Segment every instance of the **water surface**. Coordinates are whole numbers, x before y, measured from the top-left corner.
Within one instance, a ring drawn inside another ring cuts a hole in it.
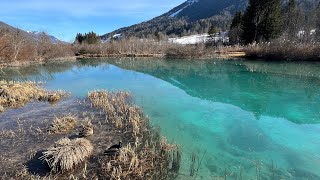
[[[137,104],[142,107],[149,116],[153,125],[160,126],[162,133],[168,140],[179,144],[183,153],[180,179],[185,179],[190,176],[191,156],[196,154],[196,172],[192,178],[201,179],[222,179],[320,179],[320,63],[285,63],[245,61],[241,60],[219,61],[212,60],[194,61],[159,60],[155,59],[110,59],[108,60],[80,60],[82,61],[29,66],[20,68],[7,68],[0,71],[0,79],[7,79],[46,81],[46,87],[53,90],[60,89],[71,92],[73,97],[85,97],[88,91],[103,89],[114,90],[129,90],[135,95]]]

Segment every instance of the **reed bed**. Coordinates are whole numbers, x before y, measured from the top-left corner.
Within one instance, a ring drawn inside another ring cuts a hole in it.
[[[320,43],[304,43],[292,41],[282,40],[276,40],[272,42],[270,42],[257,44],[253,45],[249,45],[244,48],[245,54],[246,52],[246,57],[254,59],[259,58],[276,61],[282,60],[303,61],[316,61],[320,60]]]
[[[49,135],[50,134],[64,133],[69,131],[75,128],[78,120],[77,119],[74,115],[68,114],[68,115],[60,117],[57,117],[55,118],[50,126],[47,131],[48,131]]]
[[[7,108],[15,108],[23,106],[29,102],[34,101],[46,101],[52,103],[54,103],[58,101],[64,96],[67,94],[61,91],[50,92],[40,87],[41,83],[30,82],[26,82],[4,81],[0,81],[0,112],[2,112]]]
[[[141,133],[141,128],[146,128],[145,123],[148,122],[143,120],[143,113],[141,109],[133,105],[132,101],[132,97],[130,93],[123,91],[119,91],[114,93],[106,91],[96,91],[88,93],[88,97],[91,102],[93,107],[99,108],[103,110],[106,115],[106,121],[113,123],[116,127],[125,131],[129,131],[132,130],[133,136],[136,137]]]
[[[143,113],[141,109],[133,104],[132,97],[129,92],[121,91],[112,93],[107,91],[95,91],[88,94],[88,97],[93,107],[102,109],[106,116],[106,121],[110,122],[117,128],[125,132],[129,132],[133,138],[133,142],[128,142],[126,146],[121,149],[119,155],[106,157],[101,160],[101,172],[103,176],[112,179],[164,179],[176,176],[180,168],[181,156],[181,152],[177,146],[167,143],[166,139],[160,137],[160,133],[152,130],[149,126],[148,119]]]
[[[90,157],[93,151],[93,147],[89,141],[85,139],[81,138],[76,138],[78,139],[71,140],[68,138],[63,138],[56,142],[54,146],[43,152],[43,156],[39,158],[41,159],[47,163],[52,170],[52,171],[57,172],[62,172],[69,171],[75,168],[76,166],[85,161],[86,158]]]

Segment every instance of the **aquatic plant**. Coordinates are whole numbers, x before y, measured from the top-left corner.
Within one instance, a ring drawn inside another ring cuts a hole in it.
[[[72,140],[68,138],[63,138],[56,142],[54,146],[50,148],[43,152],[43,156],[40,157],[41,160],[45,161],[54,172],[62,172],[71,170],[81,163],[85,161],[85,159],[92,155],[93,147],[89,141],[83,138],[79,138]]]
[[[41,83],[30,82],[26,82],[4,81],[0,81],[0,112],[5,110],[3,109],[6,108],[15,108],[23,106],[27,103],[31,101],[47,101],[51,103],[53,103],[59,101],[62,97],[66,96],[66,93],[62,92],[62,91],[50,92],[40,87]]]
[[[57,117],[55,118],[50,126],[47,131],[48,131],[49,135],[50,134],[62,133],[67,132],[75,128],[78,120],[77,119],[74,115],[68,114],[68,115],[60,117]]]

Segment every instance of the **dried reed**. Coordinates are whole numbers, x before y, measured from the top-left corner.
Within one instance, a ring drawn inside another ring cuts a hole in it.
[[[63,138],[56,142],[54,146],[43,152],[43,156],[40,157],[41,160],[45,161],[54,172],[62,172],[71,170],[81,163],[92,154],[93,148],[93,147],[89,141],[85,139],[81,138],[76,138],[78,139],[71,140],[68,138]]]
[[[41,83],[30,82],[26,82],[4,81],[0,81],[0,113],[5,108],[15,108],[23,106],[27,103],[34,100],[37,101],[48,101],[52,103],[61,100],[59,99],[67,94],[61,91],[53,92],[49,92],[41,88],[40,85]]]
[[[77,123],[77,118],[73,115],[70,114],[65,116],[60,117],[56,117],[48,129],[48,133],[50,134],[63,133],[67,132],[75,128]]]

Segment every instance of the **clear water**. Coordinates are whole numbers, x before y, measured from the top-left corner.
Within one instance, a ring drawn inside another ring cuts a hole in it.
[[[219,61],[210,60],[198,61],[185,61],[146,59],[139,60],[131,59],[111,59],[109,60],[84,60],[76,62],[68,62],[56,64],[36,65],[20,68],[9,68],[0,70],[0,78],[5,79],[45,81],[48,89],[60,89],[71,92],[74,97],[85,97],[88,91],[102,89],[115,90],[122,89],[131,91],[135,95],[137,104],[141,106],[149,116],[153,125],[160,126],[162,133],[170,141],[179,144],[183,153],[179,179],[320,179],[320,63],[285,63],[245,61],[241,60]],[[191,154],[196,154],[196,172],[194,176],[190,178]]]

